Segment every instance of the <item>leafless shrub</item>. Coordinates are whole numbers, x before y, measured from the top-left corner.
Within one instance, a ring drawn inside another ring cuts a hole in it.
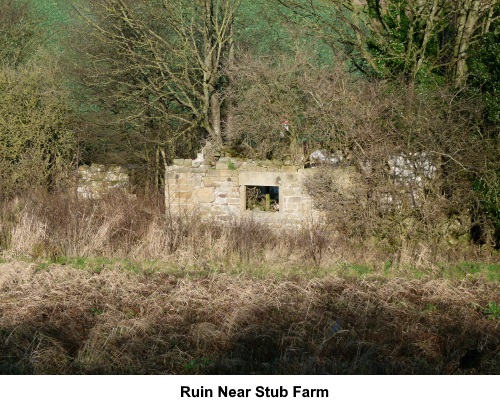
[[[327,212],[336,229],[348,238],[368,239],[374,238],[391,247],[404,261],[419,258],[425,250],[431,260],[437,245],[457,242],[457,238],[469,234],[478,242],[494,245],[495,226],[482,206],[485,196],[477,192],[476,182],[487,183],[491,190],[496,189],[496,174],[500,166],[498,144],[493,140],[497,129],[485,126],[481,101],[445,86],[415,92],[398,83],[372,82],[355,78],[347,73],[341,58],[335,67],[324,68],[312,63],[313,59],[300,52],[294,55],[269,60],[244,57],[234,72],[237,84],[230,95],[234,101],[234,121],[230,141],[234,152],[261,158],[276,158],[302,164],[307,163],[308,156],[317,149],[340,157],[335,165],[321,164],[304,184],[318,208]],[[460,228],[459,235],[448,235],[446,229]],[[479,227],[478,236],[470,230]]]

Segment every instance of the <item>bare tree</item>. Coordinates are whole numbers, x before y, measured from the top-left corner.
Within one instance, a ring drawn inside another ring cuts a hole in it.
[[[268,158],[286,160],[299,164],[315,149],[344,150],[352,149],[357,141],[371,133],[373,119],[377,120],[378,109],[374,106],[366,105],[373,90],[367,87],[365,81],[351,76],[340,62],[332,67],[321,67],[315,64],[307,51],[299,50],[295,55],[278,55],[273,58],[257,58],[250,55],[241,55],[234,70],[235,84],[230,95],[235,103],[234,131],[228,143],[233,152],[262,159]]]
[[[164,123],[163,128],[166,133],[165,142],[180,141],[185,133],[203,129],[217,146],[222,143],[221,112],[222,70],[228,63],[232,38],[232,23],[240,0],[161,0],[149,1],[101,0],[93,3],[91,10],[81,12],[90,27],[94,46],[86,50],[92,62],[93,72],[87,74],[95,86],[112,85],[114,90],[108,99],[109,105],[120,106],[134,105],[125,116],[128,121],[147,120],[157,120]]]

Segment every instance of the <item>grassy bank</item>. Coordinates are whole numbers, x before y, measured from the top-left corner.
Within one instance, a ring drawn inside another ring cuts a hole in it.
[[[226,269],[198,270],[169,267],[158,263],[95,259],[68,259],[63,263],[8,261],[0,265],[0,373],[173,373],[177,374],[276,373],[304,374],[313,373],[500,373],[500,294],[497,281],[491,279],[488,268],[462,277],[443,278],[430,272],[417,279],[373,269],[363,275],[355,274],[359,267],[331,269],[316,274],[298,270],[293,274],[254,272]]]

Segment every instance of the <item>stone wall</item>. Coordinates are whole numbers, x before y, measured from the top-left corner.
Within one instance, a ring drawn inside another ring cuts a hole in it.
[[[241,218],[251,218],[271,224],[271,226],[280,227],[284,225],[298,225],[305,221],[317,220],[321,215],[318,211],[313,208],[311,198],[304,193],[301,184],[308,171],[314,169],[306,169],[273,161],[263,161],[243,160],[227,157],[223,157],[213,164],[207,164],[199,154],[198,159],[175,159],[172,166],[167,167],[166,183],[165,192],[167,203],[173,213],[196,213],[205,219],[211,219],[219,221],[229,221]],[[274,209],[267,210],[258,208],[250,209],[247,205],[247,192],[249,186],[272,187],[278,187],[280,200],[275,202]]]
[[[129,177],[127,169],[118,165],[109,165],[93,164],[89,166],[84,165],[78,168],[78,183],[77,190],[78,194],[84,198],[98,198],[107,193],[119,190],[123,192],[127,192],[129,185]]]

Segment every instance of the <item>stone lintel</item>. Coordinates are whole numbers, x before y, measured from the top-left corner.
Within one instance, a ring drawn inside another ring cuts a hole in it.
[[[294,196],[290,197],[286,197],[285,199],[285,203],[287,204],[294,203],[301,203],[303,202],[303,198],[299,196]]]
[[[242,172],[239,177],[240,185],[265,186],[280,186],[278,178],[281,180],[282,176],[280,172],[253,172],[247,171],[249,172]]]

